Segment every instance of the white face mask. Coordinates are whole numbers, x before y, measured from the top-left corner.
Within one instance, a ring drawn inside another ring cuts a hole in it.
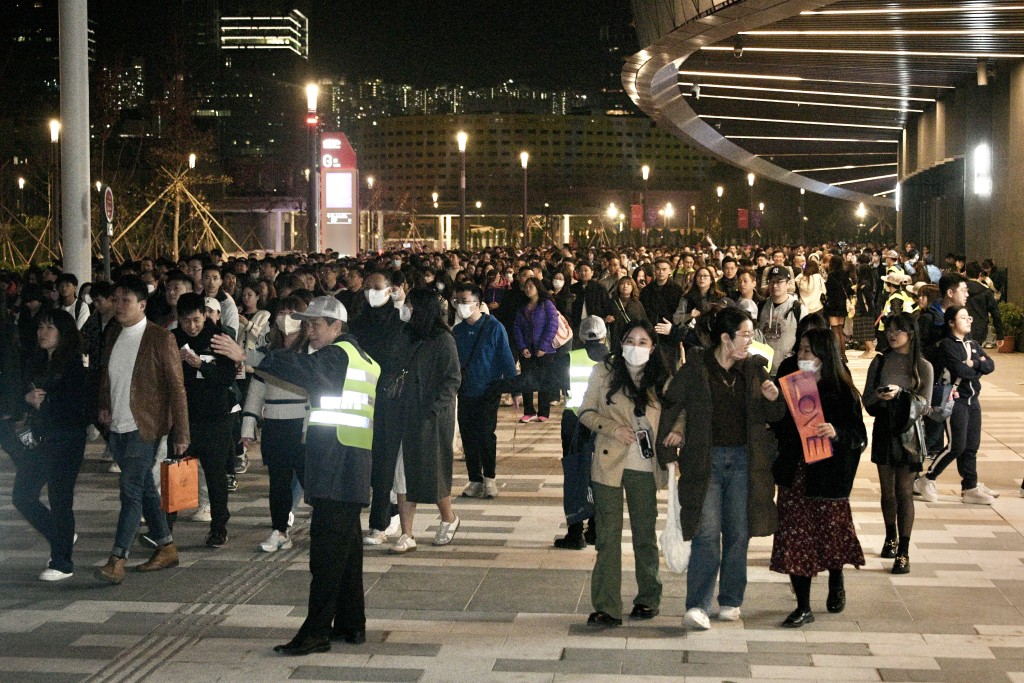
[[[803,372],[817,372],[821,367],[820,361],[816,360],[798,360],[797,362],[799,370]]]
[[[147,289],[147,291],[150,295],[156,291],[156,286],[151,283],[146,285]]]
[[[281,315],[276,318],[276,324],[279,330],[286,336],[296,333],[301,329],[301,321],[293,318],[290,316]]]
[[[630,345],[623,345],[622,350],[622,355],[627,365],[635,367],[642,367],[648,363],[652,349],[649,347],[642,347]]]
[[[461,304],[457,304],[457,314],[459,318],[464,320],[470,318],[474,312],[474,308],[475,304],[459,303]]]
[[[561,290],[564,285],[564,279],[556,279],[552,281],[553,288],[557,291]]]
[[[402,322],[410,322],[412,314],[412,309],[406,305],[399,306],[399,315]]]
[[[380,290],[374,289],[366,289],[366,297],[369,304],[375,308],[380,307],[387,303],[392,294],[386,289]]]

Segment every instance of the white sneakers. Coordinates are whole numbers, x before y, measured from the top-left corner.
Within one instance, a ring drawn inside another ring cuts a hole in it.
[[[994,498],[999,498],[1000,494],[997,492],[990,489],[982,482],[978,482],[977,487],[978,489]]]
[[[39,580],[49,582],[56,582],[71,578],[73,576],[73,572],[68,572],[66,573],[51,567],[47,567],[39,576]]]
[[[995,498],[981,489],[980,485],[972,489],[964,490],[962,493],[962,502],[966,504],[991,505],[995,503]]]
[[[387,540],[388,534],[384,531],[373,529],[369,529],[364,533],[363,540],[363,544],[369,546],[381,545],[385,541]]]
[[[683,627],[692,630],[708,630],[710,627],[710,621],[707,612],[700,608],[691,608],[686,611],[683,617]]]
[[[191,521],[198,522],[212,522],[212,516],[209,504],[200,506],[190,518]]]
[[[390,522],[387,528],[384,533],[388,536],[393,536],[400,533],[401,528],[400,521],[400,516],[396,514],[391,517]]]
[[[738,621],[741,617],[741,607],[721,607],[718,614],[718,618],[720,621],[733,622]]]
[[[443,546],[451,543],[459,526],[461,521],[459,517],[455,516],[454,520],[450,523],[441,521],[438,528],[433,541],[433,545],[438,546]]]
[[[925,476],[919,476],[914,482],[913,487],[914,493],[920,496],[923,501],[928,502],[934,502],[938,500],[938,496],[934,480],[932,480]]]
[[[260,544],[260,549],[264,552],[270,553],[280,550],[289,549],[294,545],[287,533],[283,533],[275,529],[265,541]]]
[[[390,553],[395,554],[403,554],[407,552],[414,551],[416,548],[416,540],[407,534],[402,534],[397,541],[389,550]]]
[[[483,477],[483,498],[488,499],[496,498],[498,494],[498,489],[495,478]]]
[[[483,482],[476,482],[470,481],[463,490],[461,494],[462,497],[473,498],[480,498],[484,497],[484,486]]]

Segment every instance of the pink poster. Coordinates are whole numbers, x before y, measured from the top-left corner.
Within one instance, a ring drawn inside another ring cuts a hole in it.
[[[796,372],[780,378],[782,392],[800,434],[805,460],[808,464],[829,458],[833,455],[831,439],[817,435],[817,426],[825,422],[815,377],[812,372]]]

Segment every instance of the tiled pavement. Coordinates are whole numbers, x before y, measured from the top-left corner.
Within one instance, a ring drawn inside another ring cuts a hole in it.
[[[256,458],[231,501],[230,543],[219,551],[204,548],[205,525],[181,521],[176,530],[183,556],[180,568],[144,575],[130,573],[121,587],[99,586],[90,575],[109,553],[118,503],[116,484],[92,444],[79,482],[76,509],[80,539],[76,548],[77,574],[69,581],[50,586],[34,580],[45,563],[47,548],[9,505],[13,471],[7,458],[0,460],[0,672],[3,681],[100,680],[208,681],[222,680],[487,681],[794,680],[1023,681],[1024,672],[1024,499],[1018,496],[1024,453],[1024,355],[996,356],[998,369],[984,389],[985,429],[979,470],[989,486],[1004,492],[994,508],[963,506],[957,498],[958,477],[952,470],[939,481],[940,502],[919,504],[911,552],[912,574],[895,578],[877,554],[883,534],[874,469],[865,455],[853,493],[854,518],[868,559],[866,568],[847,572],[848,608],[838,616],[825,612],[823,580],[815,582],[816,623],[794,632],[777,626],[793,605],[785,577],[767,571],[771,539],[755,539],[750,552],[750,582],[742,622],[715,624],[709,633],[686,633],[680,626],[686,578],[664,571],[662,617],[601,632],[586,627],[593,551],[557,551],[550,544],[563,530],[557,418],[545,424],[516,425],[510,408],[502,408],[499,438],[499,497],[493,501],[455,500],[463,524],[453,545],[438,549],[428,543],[438,521],[436,511],[421,507],[415,529],[424,542],[415,553],[398,557],[378,548],[366,552],[368,642],[360,646],[335,645],[331,652],[295,659],[274,655],[272,645],[287,641],[303,619],[308,581],[306,515],[300,513],[294,549],[266,556],[255,548],[268,531],[265,472]],[[625,574],[623,601],[632,602],[633,578]],[[857,381],[862,382],[867,362],[853,360]],[[455,491],[467,481],[457,462]]]

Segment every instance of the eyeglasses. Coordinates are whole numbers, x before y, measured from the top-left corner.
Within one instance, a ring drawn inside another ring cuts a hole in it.
[[[750,340],[754,339],[755,334],[752,330],[751,332],[737,332],[735,336],[737,337],[741,337],[745,339]]]

